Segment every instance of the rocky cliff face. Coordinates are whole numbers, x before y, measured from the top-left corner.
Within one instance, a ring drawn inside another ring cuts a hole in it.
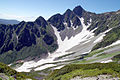
[[[23,21],[16,25],[5,25],[1,24],[0,27],[0,52],[2,59],[1,57],[0,61],[4,62],[6,59],[8,62],[9,63],[15,60],[22,59],[29,57],[33,57],[37,56],[42,57],[44,57],[40,55],[44,54],[44,56],[47,55],[48,52],[54,52],[57,47],[56,37],[55,36],[52,28],[51,27],[43,17],[41,17],[37,18],[34,22],[25,22]],[[10,51],[10,55],[9,53]]]

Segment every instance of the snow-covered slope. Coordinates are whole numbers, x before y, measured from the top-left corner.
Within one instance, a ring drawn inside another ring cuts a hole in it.
[[[28,61],[24,62],[24,64],[20,67],[16,69],[19,72],[31,72],[29,71],[34,70],[36,71],[45,69],[50,67],[54,67],[54,69],[60,68],[62,68],[60,67],[65,65],[61,63],[63,63],[67,64],[63,61],[67,61],[76,59],[78,57],[79,59],[79,56],[87,53],[90,52],[90,51],[94,45],[101,41],[105,35],[106,32],[111,31],[109,30],[108,30],[98,35],[99,36],[94,36],[94,35],[93,31],[98,28],[95,28],[95,29],[91,31],[87,30],[87,28],[92,24],[90,23],[87,25],[84,24],[84,18],[79,18],[81,22],[82,30],[78,33],[76,35],[72,36],[69,38],[68,39],[67,35],[63,41],[60,34],[61,34],[61,31],[57,31],[57,29],[53,26],[51,25],[53,28],[55,34],[57,38],[57,40],[59,47],[54,53],[49,53],[49,56],[47,58],[43,59],[40,60],[36,62],[37,61]],[[62,56],[65,56],[67,54],[71,54],[71,55],[70,55],[66,57],[64,57],[60,59],[55,59]],[[63,23],[66,25],[67,27],[67,23]],[[72,53],[75,52],[75,54],[72,54],[70,53]],[[59,64],[54,64],[54,63],[58,63]],[[66,28],[69,29],[69,27]],[[75,30],[78,28],[74,29]]]
[[[64,40],[65,41],[62,41],[60,35],[60,31],[59,33],[55,27],[53,27],[55,34],[56,35],[58,40],[57,40],[59,47],[56,52],[64,52],[77,45],[81,42],[87,40],[89,40],[87,39],[93,37],[94,33],[91,32],[86,29],[90,26],[90,22],[87,26],[84,24],[84,19],[82,18],[80,18],[81,24],[82,22],[82,27],[83,27],[82,31],[74,36],[72,36],[69,40],[67,36]]]
[[[54,65],[52,64],[48,64],[45,63],[50,63],[64,61],[68,60],[70,59],[55,60],[57,57],[62,56],[66,54],[72,53],[70,52],[66,52],[66,51],[79,44],[80,42],[85,41],[93,37],[94,37],[94,32],[93,34],[91,30],[91,32],[86,29],[90,26],[90,22],[89,25],[86,26],[84,23],[84,19],[83,18],[79,18],[82,24],[83,29],[82,30],[82,31],[74,36],[72,36],[69,40],[67,36],[62,42],[62,40],[60,34],[59,30],[58,32],[57,30],[53,25],[53,30],[54,30],[56,37],[57,35],[57,40],[59,47],[54,53],[49,54],[49,56],[47,58],[43,59],[42,59],[36,62],[34,61],[23,62],[25,63],[20,67],[16,69],[17,71],[22,72],[29,72],[29,71],[33,69],[31,68],[36,68],[33,70],[37,71],[35,70],[41,70],[49,67],[56,66],[54,63]],[[47,64],[45,65],[41,66],[39,65],[42,65],[43,64]],[[40,66],[41,67],[37,67],[39,66]]]

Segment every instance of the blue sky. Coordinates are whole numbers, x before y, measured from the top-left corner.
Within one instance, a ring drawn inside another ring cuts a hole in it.
[[[11,19],[16,19],[21,21],[22,20],[28,21],[32,21],[36,19],[38,16],[42,16],[46,19],[47,19],[54,14],[59,13],[63,14],[64,13],[67,8],[68,10],[68,8],[72,10],[75,6],[81,5],[85,10],[97,13],[101,13],[106,12],[119,10],[120,8],[120,0],[2,0],[0,3],[0,18]]]

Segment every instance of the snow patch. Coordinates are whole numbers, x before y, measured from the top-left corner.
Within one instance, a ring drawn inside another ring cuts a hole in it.
[[[53,69],[60,69],[65,66],[63,65],[61,66],[56,67]]]
[[[72,26],[73,30],[75,30],[79,27],[78,26],[74,27],[75,26]]]
[[[18,35],[16,35],[17,42],[18,44]]]
[[[92,30],[90,31],[93,32],[99,27],[97,27]]]
[[[115,42],[110,45],[111,46],[112,46],[120,44],[120,40],[119,40]]]
[[[104,48],[107,48],[113,46],[120,44],[120,40],[117,40],[117,41],[106,47]]]
[[[73,23],[70,19],[71,27],[74,29],[72,30],[76,30],[79,26],[74,27],[73,24]]]
[[[72,20],[70,20],[71,26],[73,26]]]
[[[81,53],[83,54],[87,54],[92,51],[90,50],[87,52]]]
[[[48,64],[43,66],[42,66],[35,69],[35,71],[43,70],[50,67],[57,66],[53,64]]]
[[[67,27],[68,27],[66,22],[62,23]]]
[[[105,33],[109,32],[112,28],[109,29],[102,33]]]
[[[112,62],[112,60],[109,60],[105,61],[100,62],[102,63],[107,63]]]
[[[108,32],[113,28],[111,28],[105,31],[106,32],[101,33],[102,35],[97,39],[92,43],[96,43],[101,42],[101,41],[106,34]]]
[[[99,38],[94,41],[93,43],[96,43],[101,42],[101,41],[105,35],[106,34],[102,34]]]
[[[34,66],[35,62],[34,61],[30,61],[28,62],[24,62],[24,64],[20,67],[16,69],[15,70],[19,72],[30,72],[31,69],[28,69]]]

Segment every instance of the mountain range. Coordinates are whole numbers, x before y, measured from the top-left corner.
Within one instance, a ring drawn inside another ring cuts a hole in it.
[[[53,27],[56,28],[59,33],[61,40],[62,41],[64,41],[67,37],[68,39],[68,40],[80,33],[82,31],[83,27],[81,23],[81,19],[79,18],[83,18],[84,19],[84,23],[87,27],[88,24],[90,26],[86,29],[89,31],[94,30],[93,32],[95,36],[109,29],[113,29],[111,31],[107,33],[107,34],[102,42],[93,47],[93,50],[96,49],[103,47],[104,47],[111,44],[119,39],[119,34],[120,18],[120,11],[114,12],[109,12],[101,14],[97,14],[90,12],[84,10],[81,6],[77,6],[72,10],[68,9],[64,14],[56,14],[49,18],[47,21],[42,17],[41,16],[38,18],[33,22],[25,22],[23,21],[18,24],[12,25],[7,25],[1,24],[0,27],[0,57],[1,57],[0,61],[3,62],[10,63],[14,61],[24,59],[30,57],[38,56],[39,54],[39,57],[47,55],[48,52],[54,52],[59,46],[58,42],[57,41],[58,37],[55,34],[53,30]],[[110,40],[111,36],[113,36],[112,40],[111,38]],[[113,33],[115,35],[112,35]],[[8,62],[6,60],[7,58]]]
[[[13,20],[1,19],[0,20],[0,24],[6,24],[6,25],[11,24],[14,25],[12,24],[17,24],[21,21]]]
[[[38,68],[41,66],[48,68],[44,65],[49,65],[49,67],[53,67],[54,65],[59,66],[59,67],[75,61],[86,60],[80,63],[87,62],[85,63],[92,62],[90,63],[106,61],[110,59],[114,60],[115,59],[119,60],[119,55],[120,47],[119,49],[120,39],[120,10],[112,12],[108,12],[100,14],[98,14],[91,12],[87,11],[80,6],[76,6],[73,10],[67,9],[64,14],[56,14],[52,16],[47,20],[40,16],[33,22],[27,22],[23,21],[17,24],[13,24],[9,25],[5,24],[0,24],[0,62],[2,62],[6,64],[11,64],[17,61],[21,61],[23,60],[21,67],[15,69],[18,71],[23,72],[37,71],[45,68]]]

